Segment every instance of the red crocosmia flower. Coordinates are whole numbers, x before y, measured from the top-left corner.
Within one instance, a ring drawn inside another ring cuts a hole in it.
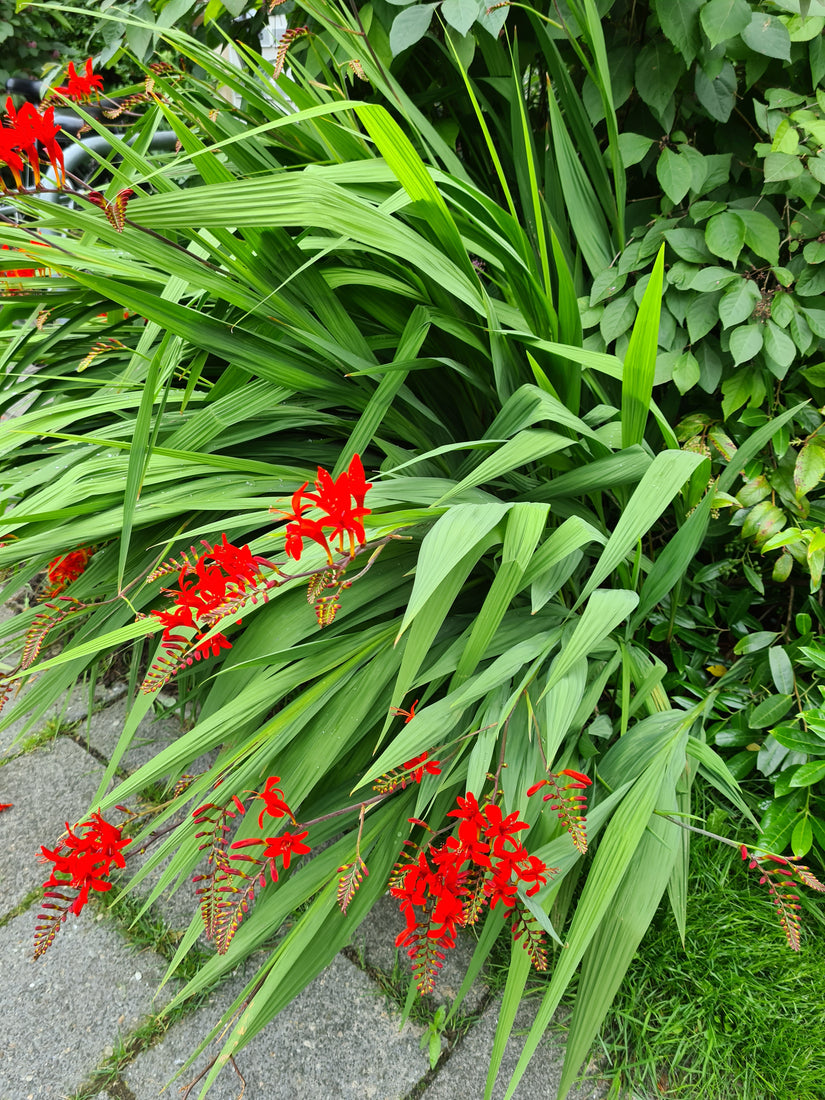
[[[44,952],[52,941],[59,922],[65,920],[69,912],[78,915],[88,901],[89,891],[104,892],[110,890],[112,885],[108,878],[113,865],[122,868],[125,864],[123,849],[131,843],[130,839],[123,839],[120,828],[111,824],[97,812],[73,829],[66,823],[66,835],[53,851],[41,846],[41,861],[54,864],[49,877],[44,884],[44,899],[55,899],[44,903],[43,909],[62,911],[60,918],[49,914],[41,914],[41,925],[37,928],[35,957]],[[62,891],[68,889],[74,890],[78,893],[68,906],[59,904],[70,900]]]
[[[263,819],[265,814],[277,818],[288,816],[294,823],[295,821],[292,811],[284,799],[283,791],[275,785],[280,782],[279,776],[269,776],[262,792],[252,792],[266,804],[259,815],[259,828],[263,828]]]
[[[23,185],[22,173],[25,165],[19,154],[19,145],[14,131],[11,127],[3,126],[0,129],[0,162],[4,163],[10,170],[14,178],[15,184],[18,189],[22,189]],[[9,189],[2,183],[4,193]]]
[[[408,780],[420,784],[423,778],[424,773],[436,775],[441,774],[440,762],[436,760],[429,760],[427,751],[403,764],[403,769],[410,772]],[[404,781],[402,779],[401,786],[404,790]]]
[[[401,708],[390,708],[390,713],[396,716],[401,716],[405,717],[405,724],[408,724],[415,716],[415,709],[420,699],[416,699],[410,707],[408,711]]]
[[[281,859],[284,869],[289,869],[292,856],[308,854],[311,850],[310,846],[303,843],[303,839],[308,835],[308,831],[295,834],[285,832],[278,837],[265,839],[266,848],[262,854],[264,858],[269,860],[270,875],[273,883],[278,881],[278,871],[276,865],[276,860]]]
[[[498,805],[488,804],[482,811],[487,822],[484,832],[485,837],[490,840],[512,837],[514,833],[529,828],[528,823],[518,820],[518,812],[511,813],[505,817]]]
[[[565,769],[557,774],[567,776],[576,781],[572,784],[568,784],[566,789],[585,789],[593,783],[588,777],[577,771],[570,769]]]
[[[491,909],[495,908],[499,901],[508,909],[514,906],[517,893],[517,884],[507,876],[500,876],[496,875],[485,881],[483,889],[490,902]]]
[[[93,99],[99,99],[99,92],[103,90],[103,81],[102,76],[93,74],[93,66],[92,59],[88,58],[85,63],[85,74],[81,76],[77,73],[73,62],[69,62],[67,73],[68,81],[67,85],[53,88],[53,92],[62,95],[76,103],[83,103]]]
[[[11,98],[7,98],[6,109],[9,126],[6,131],[12,136],[3,138],[4,145],[23,153],[27,157],[35,178],[35,186],[40,187],[40,157],[37,144],[41,144],[56,174],[58,186],[63,186],[65,182],[62,151],[57,143],[57,139],[60,129],[54,122],[54,110],[50,107],[41,115],[31,103],[25,103],[17,111]],[[22,187],[22,182],[11,161],[3,157],[15,176],[18,187]]]
[[[74,581],[84,572],[93,552],[90,547],[83,547],[57,558],[52,561],[47,568],[47,576],[50,587],[50,595],[54,596],[62,591],[70,583]]]
[[[308,481],[292,495],[292,512],[273,510],[289,521],[285,530],[287,555],[298,561],[303,550],[303,539],[308,538],[324,548],[329,564],[334,565],[330,540],[338,540],[337,551],[343,554],[347,538],[350,557],[355,557],[355,543],[362,545],[366,542],[362,519],[371,512],[364,505],[365,496],[373,484],[366,482],[360,456],[354,455],[347,469],[334,480],[328,472],[319,466],[314,484],[315,492],[306,492]],[[310,519],[302,514],[313,505],[323,513],[321,519]]]

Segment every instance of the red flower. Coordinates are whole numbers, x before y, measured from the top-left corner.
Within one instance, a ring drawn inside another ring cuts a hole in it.
[[[23,185],[22,175],[24,164],[18,152],[19,146],[14,130],[3,125],[0,129],[0,160],[11,170],[17,189],[22,189]],[[3,191],[8,190],[3,183]]]
[[[265,814],[277,818],[287,816],[295,823],[294,816],[291,809],[285,801],[282,790],[274,785],[281,780],[276,776],[270,776],[267,780],[264,790],[260,792],[254,792],[256,796],[264,801],[265,805],[259,816],[259,827],[263,829],[263,819]]]
[[[1,148],[12,152],[12,159],[2,155],[15,177],[18,188],[22,187],[22,180],[19,173],[22,168],[22,161],[13,151],[18,150],[27,157],[35,177],[35,187],[40,185],[40,164],[37,146],[38,142],[42,145],[57,177],[58,186],[64,186],[63,154],[56,140],[61,128],[54,123],[54,109],[50,107],[41,115],[33,105],[28,103],[23,104],[19,110],[15,109],[12,99],[8,97],[6,105],[7,116],[10,126],[1,131],[4,135]]]
[[[190,665],[197,660],[219,655],[222,650],[231,648],[231,643],[224,633],[219,632],[207,638],[210,629],[234,607],[245,594],[262,580],[261,566],[270,564],[266,558],[252,555],[248,546],[238,547],[230,544],[224,534],[220,543],[213,545],[205,543],[206,551],[198,556],[194,564],[184,555],[183,564],[168,563],[164,570],[174,567],[178,572],[179,590],[166,590],[176,601],[170,610],[151,612],[163,624],[162,643],[164,648],[175,652],[181,662]],[[168,670],[168,659],[160,659],[159,667],[167,667],[166,678],[178,669]],[[143,690],[153,690],[151,673],[143,683]],[[182,652],[191,647],[191,654],[181,656]],[[179,633],[182,627],[187,633]]]
[[[286,555],[299,561],[303,550],[303,538],[309,538],[324,548],[329,564],[334,565],[329,539],[338,539],[338,552],[343,554],[345,535],[348,540],[350,557],[354,557],[356,540],[362,546],[366,540],[362,519],[371,512],[364,505],[365,494],[373,485],[366,482],[360,455],[354,455],[347,469],[334,480],[328,472],[319,466],[314,484],[316,492],[306,492],[308,481],[292,495],[292,512],[278,512],[289,520],[286,529]],[[309,519],[302,514],[313,504],[325,514],[320,520]]]
[[[409,779],[420,785],[424,773],[436,775],[441,774],[440,762],[436,760],[428,760],[428,752],[425,752],[403,764],[403,769],[410,772]],[[405,784],[402,782],[402,790]]]
[[[415,709],[420,699],[416,699],[410,707],[409,712],[400,708],[390,708],[390,713],[396,716],[401,716],[405,717],[405,724],[408,724],[415,716]]]
[[[51,913],[41,913],[35,935],[35,957],[39,957],[50,945],[61,922],[71,913],[78,915],[88,901],[89,891],[106,892],[113,887],[108,878],[112,865],[122,868],[126,863],[121,851],[131,843],[131,839],[123,839],[120,828],[108,822],[97,812],[73,829],[67,823],[65,836],[53,851],[41,846],[41,861],[54,864],[49,877],[44,883],[44,910],[55,910],[61,914],[59,918]],[[63,891],[67,889],[77,891],[76,896],[70,900]],[[69,905],[59,904],[70,901]]]
[[[103,90],[103,81],[102,76],[92,74],[92,59],[88,58],[85,63],[85,75],[81,76],[77,73],[73,62],[69,62],[67,74],[68,78],[67,85],[53,88],[53,92],[62,95],[71,100],[78,103],[83,103],[93,99],[99,99],[99,92]]]
[[[275,838],[266,838],[267,846],[263,854],[264,858],[272,860],[280,858],[285,869],[289,869],[292,856],[307,854],[311,851],[311,847],[303,843],[303,839],[308,835],[308,830],[301,833],[293,834],[286,832]]]
[[[93,551],[88,547],[82,547],[78,549],[55,559],[47,566],[47,576],[50,587],[50,595],[54,596],[60,592],[70,583],[76,580],[85,570]]]

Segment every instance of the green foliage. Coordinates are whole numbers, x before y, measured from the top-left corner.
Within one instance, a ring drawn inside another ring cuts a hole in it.
[[[172,1003],[179,1004],[262,946],[298,907],[300,914],[249,985],[257,990],[225,1041],[211,1077],[345,945],[385,885],[415,816],[438,831],[457,795],[496,790],[505,811],[527,816],[540,858],[559,868],[558,877],[523,904],[533,945],[566,876],[582,872],[582,848],[526,789],[550,769],[584,768],[596,776],[586,835],[599,846],[549,998],[557,1000],[581,959],[594,968],[611,952],[617,978],[683,855],[672,828],[655,874],[647,873],[646,835],[655,809],[674,810],[690,793],[681,780],[699,711],[671,706],[651,659],[626,625],[652,577],[662,598],[690,561],[689,547],[677,543],[665,571],[640,546],[668,509],[678,530],[686,517],[685,494],[704,457],[645,444],[658,295],[650,291],[625,365],[556,340],[575,303],[562,251],[536,255],[520,222],[467,181],[431,167],[383,107],[340,99],[297,74],[269,90],[180,32],[168,31],[168,43],[242,99],[217,111],[208,83],[158,75],[155,87],[169,98],[149,103],[115,172],[109,195],[133,189],[122,233],[91,204],[62,205],[29,194],[14,201],[30,216],[25,228],[0,231],[5,244],[48,241],[50,276],[31,279],[2,309],[3,408],[29,395],[29,411],[0,427],[7,528],[0,564],[11,568],[8,595],[67,550],[90,545],[95,552],[54,613],[75,632],[61,652],[14,672],[10,682],[36,676],[23,705],[36,715],[111,650],[132,643],[135,684],[169,583],[152,568],[222,534],[282,564],[283,519],[273,518],[319,465],[340,471],[357,449],[372,481],[366,540],[383,551],[342,595],[339,615],[320,635],[297,578],[268,591],[268,602],[239,604],[222,624],[232,648],[176,681],[180,700],[199,712],[191,729],[110,793],[105,776],[95,806],[121,805],[155,782],[175,783],[207,751],[216,754],[144,829],[159,828],[180,806],[255,790],[276,773],[299,820],[313,823],[312,845],[334,844],[259,892],[225,955],[214,956]],[[157,846],[135,881],[170,856],[154,895],[194,871],[202,857],[197,823],[189,817]],[[357,813],[373,782],[423,751],[440,756],[443,770],[367,809],[362,830]],[[628,876],[637,881],[639,920],[616,948],[606,933]],[[183,149],[168,166],[144,154],[140,136],[161,125],[177,126]],[[335,908],[339,867],[362,860],[368,868],[344,915]],[[579,1006],[577,1044],[589,1045],[608,1001],[603,992]],[[48,638],[49,608],[32,608],[1,629],[9,641],[21,629]],[[518,943],[498,1041],[523,988],[529,958]],[[110,769],[112,775],[152,697],[135,697]],[[421,700],[410,723],[394,722],[390,708]],[[503,923],[493,911],[478,962]],[[198,914],[172,966],[198,938]],[[325,67],[321,84],[341,90],[336,70]],[[319,551],[305,563],[310,572],[326,565]],[[544,1029],[543,1015],[528,1039],[532,1050]],[[616,728],[598,720],[606,699]],[[605,388],[628,400],[609,406]]]
[[[770,901],[736,854],[721,855],[717,844],[700,837],[692,842],[686,935],[668,911],[661,911],[628,972],[602,1035],[609,1077],[613,1077],[618,1095],[632,1092],[671,1098],[692,1096],[721,1097],[736,1096],[746,1100],[786,1097],[814,1100],[821,1094],[825,1022],[817,990],[824,932],[821,920],[811,920],[801,954],[789,957],[773,927]],[[708,815],[709,826],[725,833],[732,827],[725,812],[717,808]]]

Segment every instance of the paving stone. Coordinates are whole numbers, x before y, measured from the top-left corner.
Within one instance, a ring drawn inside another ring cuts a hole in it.
[[[382,996],[363,972],[339,956],[292,1004],[241,1051],[235,1060],[246,1081],[245,1100],[401,1100],[428,1071],[428,1059],[418,1047],[422,1029],[408,1023],[399,1031],[399,1016],[389,1011]],[[139,1100],[153,1100],[174,1094],[174,1088],[160,1093],[241,987],[232,986],[213,993],[212,1002],[173,1026],[161,1042],[141,1055],[122,1072],[126,1084]],[[208,1094],[210,1100],[237,1100],[241,1082],[228,1065]],[[190,1082],[220,1049],[217,1043],[211,1052],[204,1052],[184,1079]],[[471,1095],[460,1089],[455,1095]]]
[[[129,748],[118,765],[131,773],[149,761],[163,749],[174,742],[181,734],[182,727],[177,718],[156,718],[150,712],[139,724]],[[120,696],[115,702],[96,713],[76,731],[76,737],[84,744],[98,752],[108,760],[113,755],[126,722],[128,705],[124,686]]]
[[[397,961],[405,975],[411,975],[411,965],[406,951],[395,947],[395,940],[404,926],[404,920],[400,913],[397,900],[388,894],[383,896],[361,924],[353,937],[352,943],[367,965],[391,974]],[[443,966],[438,975],[432,999],[437,1004],[451,1005],[457,995],[471,961],[476,942],[471,932],[458,933],[455,949],[447,951]],[[487,991],[485,983],[477,978],[460,1007],[461,1014],[470,1014],[477,1011]]]
[[[501,1002],[497,999],[484,1012],[478,1022],[465,1037],[433,1081],[421,1095],[421,1100],[454,1100],[458,1097],[474,1098],[483,1096],[486,1078]],[[556,1033],[549,1029],[537,1050],[514,1094],[515,1100],[547,1100],[556,1096],[561,1075],[564,1052],[564,1040]],[[540,1003],[537,999],[522,1003],[517,1013],[514,1027],[507,1045],[493,1094],[493,1100],[501,1100],[524,1045],[527,1033]],[[572,1088],[567,1100],[599,1100],[607,1094],[608,1084],[596,1081]]]
[[[112,927],[97,919],[88,908],[77,918],[69,918],[59,932],[53,945],[39,960],[32,960],[34,913],[31,909],[0,929],[0,957],[3,963],[3,1041],[0,1045],[0,1100],[57,1100],[76,1091],[105,1055],[112,1053],[119,1036],[131,1032],[143,1018],[158,1010],[170,995],[166,988],[155,1003],[153,997],[166,968],[161,958],[147,950],[136,953]]]
[[[33,889],[42,884],[45,876],[44,868],[38,861],[41,845],[53,848],[58,837],[64,832],[66,821],[72,824],[86,814],[103,772],[101,765],[70,739],[60,736],[52,745],[21,756],[0,767],[0,803],[13,803],[12,809],[0,813],[0,915],[12,909]]]
[[[62,725],[81,721],[88,716],[88,688],[81,685],[74,688],[68,695],[68,700],[64,698],[53,704],[42,714],[35,718],[28,714],[16,719],[0,732],[0,758],[20,752],[20,744],[16,743],[18,738],[25,734],[30,735],[41,731],[50,720],[59,720]],[[125,694],[125,685],[117,684],[107,688],[102,684],[97,684],[94,693],[94,708],[104,707]],[[28,685],[26,685],[19,696],[9,700],[5,707],[9,710],[25,696]]]

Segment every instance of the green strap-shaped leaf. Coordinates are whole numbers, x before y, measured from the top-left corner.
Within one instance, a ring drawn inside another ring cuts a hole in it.
[[[483,656],[513,597],[520,589],[522,579],[546,524],[549,506],[535,503],[515,503],[507,516],[501,563],[480,612],[477,617],[453,679],[451,687],[456,687],[467,679]]]
[[[439,585],[467,554],[472,549],[485,543],[486,536],[504,517],[511,505],[493,502],[488,504],[465,504],[455,506],[439,519],[423,540],[417,566],[413,589],[396,642],[427,603]]]
[[[625,358],[622,382],[622,446],[626,447],[642,442],[651,400],[657,353],[664,264],[664,245],[661,246],[634,324]]]
[[[638,541],[659,517],[699,464],[705,460],[703,456],[689,452],[668,450],[658,454],[646,472],[623,511],[603,552],[577,602],[577,607],[607,577],[635,546]]]
[[[556,685],[622,621],[629,616],[638,604],[638,594],[622,589],[603,589],[593,593],[570,638],[554,661],[544,690],[543,695]]]

